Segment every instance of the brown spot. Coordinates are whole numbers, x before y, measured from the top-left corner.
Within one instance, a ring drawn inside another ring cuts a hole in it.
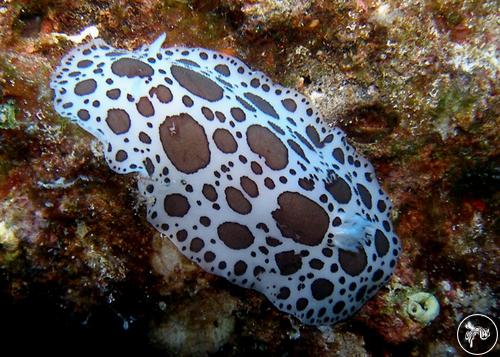
[[[151,77],[154,72],[153,68],[148,64],[136,59],[130,58],[121,58],[111,64],[111,69],[114,74],[120,77],[124,77],[125,76],[129,78],[136,77]]]
[[[264,232],[268,233],[269,231],[269,230],[266,224],[262,222],[261,222],[256,225],[256,226],[258,229],[262,229]]]
[[[226,222],[218,226],[217,231],[219,237],[226,246],[232,249],[238,250],[247,248],[253,244],[255,238],[251,232],[246,226],[233,222]]]
[[[332,182],[325,183],[325,188],[333,197],[337,202],[344,204],[349,202],[351,198],[352,193],[350,188],[346,181],[340,177],[335,178]]]
[[[77,65],[78,68],[86,68],[92,65],[94,63],[90,60],[82,60],[78,62]]]
[[[293,250],[289,250],[291,251],[286,251],[279,253],[275,255],[275,260],[278,267],[280,271],[281,275],[289,275],[293,274],[299,270],[302,266],[302,259],[300,254],[295,254]]]
[[[236,121],[241,122],[245,120],[246,118],[246,116],[243,110],[239,108],[235,107],[233,108],[231,108],[230,112],[232,116]]]
[[[243,214],[247,214],[251,212],[252,207],[250,203],[243,195],[239,190],[233,187],[226,187],[225,192],[226,200],[231,209],[238,213]]]
[[[119,162],[121,162],[125,161],[128,157],[127,151],[121,150],[117,151],[117,152],[115,156],[115,160]]]
[[[257,162],[253,161],[251,163],[251,170],[257,175],[263,174],[261,173],[263,172],[262,168]]]
[[[320,139],[319,135],[315,127],[311,125],[308,125],[306,129],[306,133],[309,138],[313,143],[316,147],[321,148],[325,145],[321,142]]]
[[[275,238],[271,237],[266,237],[266,241],[267,245],[272,246],[270,247],[275,247],[280,245],[283,244],[281,241]]]
[[[187,107],[191,107],[193,104],[193,100],[188,96],[186,95],[182,97],[182,101],[185,106]]]
[[[365,268],[367,264],[367,257],[365,252],[362,247],[358,247],[358,251],[354,253],[341,249],[338,250],[338,254],[339,262],[341,266],[345,272],[352,276],[356,276],[360,274]]]
[[[248,110],[254,112],[256,111],[256,109],[246,101],[240,97],[238,96],[236,96],[236,100],[241,104]]]
[[[362,201],[367,208],[370,209],[372,208],[372,197],[370,192],[365,186],[361,184],[357,184],[357,188]]]
[[[177,217],[182,217],[187,214],[190,208],[190,205],[186,197],[180,194],[172,194],[166,196],[164,200],[164,209],[166,213],[170,216]]]
[[[271,190],[275,188],[275,184],[273,180],[271,178],[267,177],[264,180],[264,184],[267,188]]]
[[[215,65],[214,69],[221,74],[227,77],[228,76],[230,75],[230,71],[227,65],[223,64],[220,64],[216,66]]]
[[[260,275],[266,271],[262,266],[256,266],[253,271],[253,275],[259,279],[257,280],[261,280],[258,278],[259,276]]]
[[[146,144],[150,144],[151,143],[151,139],[149,135],[144,132],[141,131],[138,136],[140,141]]]
[[[300,145],[295,142],[294,140],[290,139],[288,139],[287,142],[293,151],[296,153],[303,159],[307,162],[309,163],[309,161],[305,155],[304,151],[303,150]]]
[[[84,109],[80,109],[77,113],[77,115],[80,119],[85,121],[89,120],[90,116],[88,111]]]
[[[195,71],[179,66],[173,65],[171,68],[171,72],[174,77],[179,83],[180,85],[193,94],[212,102],[220,100],[223,96],[223,89],[216,83],[207,77]]]
[[[224,153],[233,153],[237,151],[238,146],[231,132],[225,129],[216,129],[213,135],[213,139],[218,149]]]
[[[210,160],[210,154],[207,137],[202,126],[187,113],[180,113],[182,114],[167,117],[160,126],[159,131],[163,149],[174,166],[181,172],[191,174],[207,166]]]
[[[295,100],[294,100],[290,98],[285,98],[287,99],[283,99],[281,102],[285,108],[286,109],[291,112],[295,112],[296,108],[297,108],[297,104],[296,104]]]
[[[282,128],[273,123],[269,121],[266,123],[269,124],[270,127],[278,133],[282,135],[286,134],[285,133],[284,130],[280,129]]]
[[[341,148],[337,148],[335,149],[334,149],[332,154],[333,156],[339,163],[344,164],[344,153],[342,149]]]
[[[116,134],[122,134],[127,132],[130,128],[130,118],[128,114],[125,110],[119,109],[109,109],[107,115],[106,122],[112,131]]]
[[[267,166],[274,170],[280,170],[286,167],[288,163],[288,150],[278,137],[268,129],[259,125],[253,125],[248,128],[246,133],[247,137],[247,142],[251,150],[264,158]]]
[[[159,85],[150,89],[149,94],[152,98],[155,94],[157,98],[161,103],[169,103],[172,99],[173,97],[171,92],[169,88],[163,85]]]
[[[119,98],[119,97],[121,93],[120,89],[117,88],[115,89],[108,90],[105,95],[111,99],[115,99]]]
[[[141,97],[136,105],[138,112],[142,115],[146,117],[148,117],[153,116],[155,112],[152,104],[148,98],[146,97]]]
[[[294,133],[299,140],[308,148],[313,151],[315,151],[315,150],[311,143],[303,136],[298,132],[296,131],[294,131]]]
[[[279,119],[279,117],[273,106],[268,102],[266,100],[259,96],[249,92],[244,93],[244,95],[247,99],[263,112],[267,114],[276,119]]]
[[[204,184],[203,187],[202,192],[206,199],[212,202],[215,202],[217,199],[218,195],[215,189],[212,185],[208,184]]]
[[[144,161],[144,163],[147,173],[148,171],[149,176],[151,176],[154,172],[155,167],[153,163],[150,158],[146,158]]]
[[[240,260],[234,264],[234,272],[236,276],[240,276],[244,274],[246,271],[248,266],[247,265],[244,261]]]
[[[277,221],[277,226],[284,237],[293,239],[295,242],[311,246],[315,246],[321,243],[327,231],[329,223],[329,217],[322,207],[308,198],[298,193],[288,191],[281,194],[278,198],[279,209],[272,212],[272,216]]]
[[[328,280],[323,278],[319,278],[319,279],[314,280],[311,285],[311,289],[312,295],[316,300],[322,300],[332,295],[334,289],[334,285]]]
[[[184,242],[187,238],[188,235],[186,230],[181,230],[176,233],[176,237],[179,242]]]
[[[197,63],[191,60],[187,59],[180,59],[176,61],[179,63],[187,64],[189,66],[200,67]]]
[[[92,93],[96,90],[97,86],[97,82],[93,79],[87,79],[77,83],[74,89],[74,93],[80,96],[87,95]]]
[[[207,227],[210,226],[211,222],[211,221],[208,216],[203,216],[201,217],[200,218],[200,222],[203,226]]]
[[[382,257],[386,255],[389,249],[389,242],[387,238],[383,232],[377,229],[375,235],[375,246],[377,253],[380,257]]]
[[[240,179],[240,184],[244,191],[251,197],[257,197],[259,194],[258,187],[256,183],[253,180],[246,176],[242,176]]]
[[[198,252],[202,250],[204,246],[205,245],[203,240],[197,237],[194,237],[190,244],[190,250],[197,253]]]
[[[204,254],[204,260],[209,263],[215,260],[216,256],[213,252],[209,251]]]
[[[211,109],[207,108],[208,107],[203,107],[201,110],[203,115],[204,115],[207,120],[212,121],[214,119],[214,115]]]
[[[299,186],[305,190],[310,191],[312,191],[314,188],[315,187],[314,182],[312,179],[302,178],[298,181]]]
[[[224,114],[221,112],[217,111],[216,110],[215,115],[220,122],[222,123],[224,122],[226,118]]]

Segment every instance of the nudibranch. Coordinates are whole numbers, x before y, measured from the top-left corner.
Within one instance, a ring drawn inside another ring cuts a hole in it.
[[[354,150],[341,129],[328,126],[308,99],[296,91],[274,83],[264,74],[251,68],[236,58],[207,49],[181,47],[161,48],[166,36],[162,35],[150,45],[131,51],[113,48],[100,38],[75,48],[64,57],[52,77],[50,85],[54,92],[54,105],[57,112],[75,122],[103,142],[106,161],[111,169],[120,174],[137,172],[139,189],[146,198],[148,221],[174,244],[182,254],[208,272],[223,277],[236,285],[260,291],[279,309],[310,325],[332,324],[351,316],[387,282],[393,272],[401,247],[390,220],[391,203],[377,181],[372,165]]]

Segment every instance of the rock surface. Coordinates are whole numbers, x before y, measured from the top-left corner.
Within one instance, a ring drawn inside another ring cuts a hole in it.
[[[361,355],[432,355],[460,349],[455,341],[455,327],[469,313],[498,314],[498,235],[500,163],[498,52],[499,34],[497,6],[494,1],[461,2],[451,1],[307,1],[239,0],[177,1],[173,0],[33,1],[12,0],[0,3],[0,300],[1,326],[13,341],[33,330],[29,343],[62,353],[70,347],[82,351],[120,352],[147,351],[148,355],[183,354],[236,356],[246,353],[328,356]],[[80,40],[76,35],[93,24],[101,36],[116,47],[133,48],[152,41],[160,32],[167,32],[167,43],[211,48],[237,56],[281,83],[309,95],[330,122],[346,130],[354,146],[373,163],[380,180],[394,203],[395,227],[403,243],[403,253],[392,281],[353,318],[326,331],[302,325],[276,310],[259,294],[236,287],[204,272],[185,259],[146,222],[144,205],[137,194],[134,177],[113,175],[102,160],[102,150],[91,136],[53,112],[48,80],[59,59]],[[407,315],[408,296],[421,291],[431,293],[440,303],[440,314],[426,326]],[[31,347],[20,343],[19,351]]]

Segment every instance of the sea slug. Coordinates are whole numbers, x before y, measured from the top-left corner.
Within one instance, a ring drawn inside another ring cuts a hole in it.
[[[402,248],[390,222],[391,203],[378,184],[372,165],[349,145],[342,129],[328,126],[308,99],[296,91],[274,83],[264,74],[249,67],[238,59],[208,49],[179,47],[161,48],[166,35],[161,35],[157,40],[132,52],[113,48],[100,39],[77,47],[64,57],[52,77],[50,85],[54,92],[55,110],[94,135],[104,144],[106,160],[111,169],[121,174],[135,172],[141,176],[138,187],[147,200],[147,220],[168,238],[187,257],[209,272],[225,278],[235,284],[262,292],[278,309],[293,315],[306,324],[322,325],[335,323],[353,314],[385,284],[392,273]]]

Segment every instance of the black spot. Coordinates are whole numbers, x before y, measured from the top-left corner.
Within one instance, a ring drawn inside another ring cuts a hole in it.
[[[281,287],[279,293],[277,296],[278,299],[285,300],[290,296],[290,289],[286,287]]]
[[[360,274],[364,270],[367,265],[367,257],[365,252],[362,247],[358,247],[358,249],[356,252],[352,252],[341,249],[340,248],[338,252],[338,256],[339,262],[343,270],[347,273],[352,276],[356,276]]]
[[[336,179],[331,180],[331,182],[325,182],[325,188],[333,197],[337,202],[344,204],[350,201],[352,195],[351,190],[347,182],[341,177],[337,177]]]
[[[384,274],[383,270],[379,269],[375,271],[372,277],[372,281],[374,282],[378,281],[382,278]]]
[[[247,269],[247,265],[244,261],[240,260],[234,264],[234,272],[236,276],[240,276],[244,274],[245,273]]]
[[[324,265],[323,261],[319,260],[320,259],[313,258],[309,263],[310,267],[317,270],[321,270],[322,269]]]
[[[285,251],[275,255],[275,260],[278,267],[282,275],[289,275],[293,274],[299,270],[302,266],[302,259],[300,255],[293,252],[295,251]]]
[[[360,195],[362,201],[368,209],[371,209],[372,207],[372,197],[370,192],[365,186],[361,184],[357,184],[357,188]]]
[[[356,294],[355,298],[358,302],[362,300],[364,298],[367,287],[366,285],[365,285],[361,287]]]
[[[339,163],[344,164],[344,153],[342,149],[341,148],[337,148],[333,150],[333,156]]]
[[[314,280],[312,284],[311,285],[311,290],[313,297],[317,300],[322,300],[329,296],[333,293],[334,287],[334,285],[328,280],[323,278],[319,278],[319,279]]]
[[[344,309],[345,305],[346,304],[342,301],[340,301],[336,303],[333,308],[333,312],[334,314],[338,314]]]
[[[308,304],[308,300],[304,298],[300,298],[297,300],[296,307],[298,311],[302,311],[306,308]]]
[[[383,232],[377,229],[375,235],[375,246],[377,253],[379,257],[382,257],[386,255],[389,249],[389,242],[387,238]]]

